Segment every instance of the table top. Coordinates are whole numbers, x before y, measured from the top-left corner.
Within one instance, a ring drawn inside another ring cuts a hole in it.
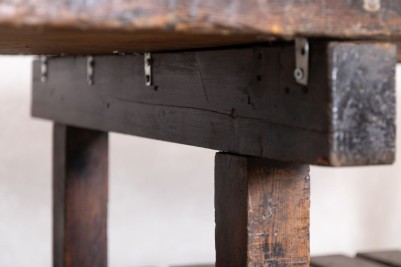
[[[246,44],[270,41],[276,39],[292,39],[298,36],[341,39],[381,39],[401,41],[401,1],[395,0],[281,0],[130,0],[0,0],[0,53],[7,54],[89,54],[101,54],[119,51],[156,51]]]

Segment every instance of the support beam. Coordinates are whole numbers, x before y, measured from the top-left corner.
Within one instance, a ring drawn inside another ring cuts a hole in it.
[[[307,87],[299,85],[294,79],[295,56],[293,43],[276,43],[269,46],[248,47],[232,49],[178,52],[152,54],[152,71],[153,87],[145,87],[144,60],[143,55],[111,56],[94,56],[93,85],[87,82],[87,57],[57,57],[48,59],[46,82],[41,81],[41,61],[34,62],[32,116],[81,127],[129,134],[245,155],[312,164],[338,166],[392,164],[395,156],[395,81],[396,47],[390,44],[370,43],[312,42],[310,46],[309,83]]]
[[[107,267],[107,213],[108,191],[108,137],[106,133],[56,124],[54,128],[53,183],[53,267]]]
[[[216,267],[230,266],[234,267],[255,266],[296,266],[309,267],[309,222],[310,190],[309,165],[292,164],[256,158],[217,153],[215,161],[215,186],[216,254]]]

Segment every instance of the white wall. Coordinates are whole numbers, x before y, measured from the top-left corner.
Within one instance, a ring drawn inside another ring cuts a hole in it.
[[[111,267],[145,266],[166,266],[170,264],[201,263],[213,262],[214,254],[213,165],[214,151],[120,135],[111,134],[110,218],[109,223],[109,261]],[[0,57],[0,250],[0,267],[50,267],[51,257],[51,181],[51,123],[30,118],[30,57]],[[340,169],[322,168],[312,168],[312,208],[311,247],[313,254],[336,253],[351,254],[358,250],[401,248],[401,161],[394,166]]]

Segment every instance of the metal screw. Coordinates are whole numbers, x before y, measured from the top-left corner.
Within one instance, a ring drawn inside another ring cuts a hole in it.
[[[309,70],[309,43],[307,39],[303,38],[296,38],[295,41],[295,64],[294,76],[297,82],[302,85],[307,86],[308,82]]]
[[[150,86],[153,84],[152,73],[152,58],[151,53],[145,53],[144,56],[144,60],[145,60],[144,64],[145,72],[145,84],[146,86]]]
[[[40,68],[41,72],[41,82],[46,82],[48,77],[48,61],[46,56],[41,56],[40,58],[41,64]]]
[[[296,68],[294,72],[294,76],[297,81],[302,81],[302,80],[304,77],[304,71],[300,68]]]
[[[88,56],[87,59],[87,81],[89,85],[93,85],[94,83],[94,58],[92,56]]]
[[[364,9],[369,12],[376,12],[380,10],[381,8],[381,0],[364,0]]]

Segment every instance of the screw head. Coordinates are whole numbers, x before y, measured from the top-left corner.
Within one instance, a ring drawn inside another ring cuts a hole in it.
[[[304,71],[300,68],[296,68],[294,72],[294,76],[297,81],[301,81],[304,77]]]
[[[375,12],[380,11],[381,7],[381,0],[364,0],[364,9],[369,12]]]

